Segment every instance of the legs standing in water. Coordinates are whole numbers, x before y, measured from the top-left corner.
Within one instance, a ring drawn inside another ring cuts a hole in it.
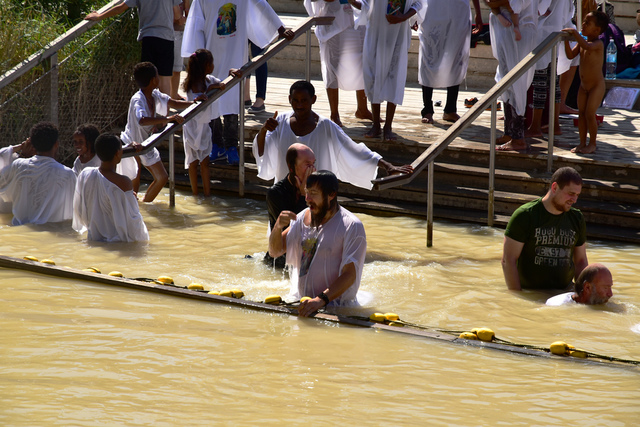
[[[605,90],[605,84],[603,79],[593,87],[588,90],[581,84],[578,94],[579,119],[578,123],[580,138],[580,144],[571,150],[572,152],[586,154],[594,153],[596,150],[596,141],[598,125],[596,118],[597,109],[600,105],[604,96]],[[586,144],[587,130],[589,134],[589,145]]]
[[[501,145],[496,146],[496,150],[503,151],[514,151],[526,150],[528,146],[524,138],[524,132],[525,120],[524,116],[518,115],[514,107],[509,103],[505,101],[504,106],[505,119],[504,122],[505,134],[501,137],[497,139],[496,143]]]
[[[167,182],[168,180],[168,175],[161,160],[151,165],[145,165],[145,168],[152,174],[153,180],[147,189],[142,202],[152,202],[156,197]],[[138,193],[140,181],[141,168],[142,164],[139,157],[135,156],[136,160],[138,163],[138,172],[136,178],[132,180],[134,193]]]
[[[201,161],[194,161],[189,164],[189,178],[193,196],[198,196],[198,182],[197,178],[198,170],[198,163],[200,166],[201,176],[203,185],[204,195],[208,197],[210,194],[210,185],[209,162],[209,157],[207,157]]]
[[[447,100],[444,109],[443,120],[451,122],[455,122],[460,118],[457,112],[457,105],[456,107],[459,89],[459,85],[455,85],[447,88]],[[432,100],[433,88],[422,86],[423,103],[424,107],[421,112],[422,119],[422,123],[434,123],[433,116],[434,110]]]

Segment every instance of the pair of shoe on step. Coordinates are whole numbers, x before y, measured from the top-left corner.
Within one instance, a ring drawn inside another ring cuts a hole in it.
[[[227,149],[222,148],[215,144],[213,144],[212,151],[210,155],[210,162],[213,163],[213,162],[226,160],[229,165],[235,165],[239,164],[239,157],[237,147],[231,147]]]

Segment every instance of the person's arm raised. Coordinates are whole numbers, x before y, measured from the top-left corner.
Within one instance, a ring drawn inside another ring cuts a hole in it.
[[[291,228],[287,228],[291,221],[296,220],[296,213],[289,211],[282,211],[278,217],[269,237],[269,247],[268,252],[274,259],[286,253],[286,237],[290,229]]]
[[[94,21],[98,21],[114,16],[118,15],[129,9],[129,6],[123,2],[102,13],[94,11],[86,15],[84,19]]]
[[[279,112],[275,111],[273,116],[271,117],[265,122],[257,135],[258,155],[261,156],[264,154],[265,143],[266,137],[267,132],[272,132],[276,129],[278,125],[278,121],[276,119]]]

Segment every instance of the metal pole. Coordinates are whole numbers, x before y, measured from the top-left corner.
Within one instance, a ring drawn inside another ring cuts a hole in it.
[[[305,73],[305,77],[306,81],[310,81],[311,59],[310,57],[311,53],[311,29],[309,28],[306,33],[306,56]]]
[[[245,86],[246,78],[243,78],[239,85],[239,111],[238,142],[238,148],[239,162],[238,166],[239,170],[239,185],[238,189],[240,197],[244,197],[245,172],[244,165],[244,119],[245,115],[244,104]]]
[[[428,178],[427,211],[427,247],[432,247],[433,243],[433,187],[434,165],[434,161],[431,161],[428,165]]]
[[[488,201],[487,224],[490,227],[494,225],[494,212],[495,208],[494,204],[495,188],[495,158],[496,136],[497,105],[497,98],[492,101],[491,118],[490,145],[489,174],[489,190]]]
[[[58,56],[56,52],[49,58],[48,65],[50,70],[50,121],[58,126],[58,102],[59,98],[58,85],[59,76],[58,71]]]
[[[556,102],[555,98],[556,86],[557,62],[557,43],[552,48],[551,54],[550,73],[550,91],[548,99],[549,100],[548,139],[548,149],[547,172],[551,173],[553,166],[553,152],[555,132],[555,120],[556,112],[555,114]]]
[[[169,184],[170,194],[169,207],[175,207],[175,163],[174,140],[174,135],[172,132],[169,137]]]

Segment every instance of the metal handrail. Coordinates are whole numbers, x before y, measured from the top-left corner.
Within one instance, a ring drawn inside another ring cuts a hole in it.
[[[410,174],[401,174],[384,177],[373,180],[374,189],[381,190],[407,184],[414,180],[421,171],[428,166],[427,223],[427,247],[432,246],[433,212],[433,169],[435,160],[463,130],[473,123],[478,116],[490,106],[492,110],[490,160],[488,225],[493,226],[493,204],[495,165],[496,102],[499,96],[504,92],[519,78],[538,62],[540,58],[550,50],[552,51],[551,66],[551,75],[556,76],[557,43],[571,37],[563,32],[554,32],[535,48],[495,85],[462,117],[457,121],[412,163],[414,171]],[[547,172],[551,171],[553,163],[553,152],[554,126],[549,125]],[[549,115],[549,124],[554,123],[555,107],[554,102],[550,102]],[[550,94],[555,93],[555,78],[550,78]]]
[[[170,207],[175,205],[174,187],[175,183],[174,176],[173,153],[173,135],[208,106],[227,92],[234,86],[241,83],[249,75],[303,34],[306,33],[307,38],[306,71],[306,80],[310,80],[310,51],[310,35],[311,27],[315,25],[327,25],[333,22],[334,17],[308,17],[303,23],[293,30],[295,34],[293,40],[282,39],[273,44],[263,53],[244,64],[240,69],[242,76],[238,77],[229,76],[222,82],[226,85],[223,90],[215,89],[207,93],[207,100],[193,104],[179,114],[185,119],[181,124],[171,123],[160,132],[152,135],[141,144],[143,148],[137,152],[132,146],[124,149],[123,158],[147,153],[164,140],[169,138],[170,162],[169,178],[170,182]],[[239,192],[240,196],[244,196],[244,161],[243,150],[239,148],[239,169],[240,173]],[[239,120],[239,140],[244,141],[244,125],[243,120]],[[243,112],[243,85],[241,85],[240,96],[240,111]]]

